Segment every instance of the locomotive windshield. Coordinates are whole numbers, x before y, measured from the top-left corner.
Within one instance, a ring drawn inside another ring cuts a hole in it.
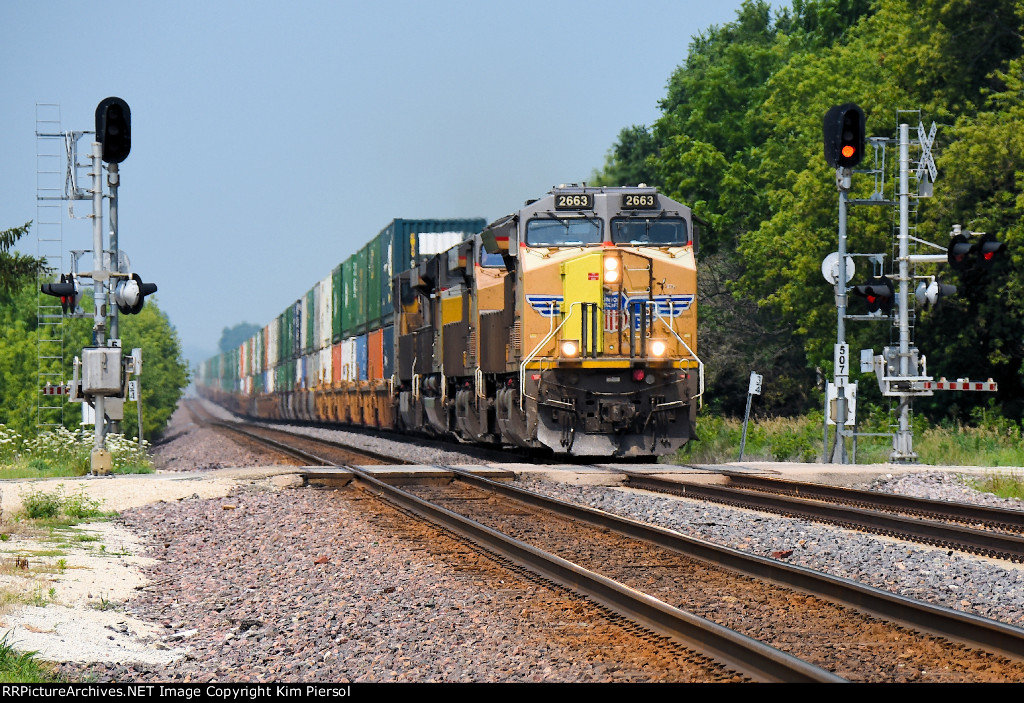
[[[527,223],[526,243],[531,246],[579,246],[587,244],[596,244],[602,242],[602,229],[600,220],[581,218],[565,218],[561,219],[534,219]]]
[[[689,243],[690,239],[685,220],[680,219],[625,218],[621,219],[613,219],[611,223],[611,231],[612,241],[617,244],[628,245],[681,246]]]

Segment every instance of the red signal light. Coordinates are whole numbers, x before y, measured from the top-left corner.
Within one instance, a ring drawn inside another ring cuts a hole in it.
[[[854,154],[856,150],[853,146],[847,145],[842,148],[842,155],[846,158],[851,158]]]

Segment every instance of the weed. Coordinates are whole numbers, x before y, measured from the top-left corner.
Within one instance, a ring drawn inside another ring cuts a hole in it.
[[[33,520],[55,520],[62,516],[64,522],[72,524],[84,520],[100,517],[105,515],[99,508],[102,501],[86,496],[83,489],[71,496],[65,496],[62,489],[59,485],[56,491],[46,492],[42,490],[30,490],[26,493],[22,493],[23,510],[26,517]]]
[[[59,558],[56,563],[56,567],[59,574],[65,574],[67,567],[67,561],[63,558]]]
[[[95,609],[103,611],[112,610],[118,608],[119,604],[108,599],[105,594],[101,594],[98,603],[94,602],[91,606]]]
[[[49,666],[35,659],[37,652],[17,652],[9,641],[10,632],[6,632],[0,640],[0,683],[49,683],[60,682],[61,678],[55,674]]]
[[[27,517],[31,519],[41,519],[57,517],[60,513],[64,499],[62,490],[58,488],[54,493],[47,493],[41,490],[31,492],[22,495],[22,504]]]
[[[980,491],[991,493],[1002,498],[1009,498],[1024,499],[1024,478],[1015,472],[1007,474],[1001,473],[989,473],[984,477],[967,481],[968,485]]]
[[[62,507],[64,513],[69,517],[80,520],[98,517],[104,514],[98,509],[102,501],[85,495],[83,490],[65,499]]]

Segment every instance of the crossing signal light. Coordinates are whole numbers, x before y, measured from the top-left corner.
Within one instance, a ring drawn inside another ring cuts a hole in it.
[[[930,283],[921,282],[918,286],[915,292],[915,297],[920,305],[931,304],[933,305],[943,298],[951,296],[956,294],[957,290],[956,286],[948,284],[944,284],[933,279]]]
[[[863,110],[853,102],[831,107],[824,116],[824,153],[826,161],[830,166],[836,167],[851,168],[859,164],[864,156],[865,146],[865,116]]]
[[[976,246],[978,255],[978,262],[981,267],[986,269],[991,267],[994,262],[998,257],[1006,248],[1006,243],[996,241],[994,235],[986,234]]]
[[[975,250],[973,246],[966,235],[959,233],[952,237],[947,250],[947,260],[952,269],[956,271],[965,271],[973,265],[975,259],[974,254]]]
[[[130,109],[128,105],[123,99],[115,97],[108,97],[99,103],[96,109],[95,116],[96,136],[101,145],[101,157],[104,162],[111,163],[120,163],[126,159],[130,151],[131,144]]]
[[[853,291],[857,295],[865,298],[868,313],[875,313],[880,311],[886,315],[890,314],[893,306],[895,290],[891,280],[886,277],[872,277],[866,284],[854,287]]]
[[[41,291],[42,293],[60,298],[62,310],[63,314],[73,313],[77,308],[80,291],[80,286],[76,277],[72,274],[61,274],[60,278],[60,282],[41,284]]]
[[[157,291],[157,285],[153,283],[144,283],[138,274],[132,274],[130,278],[121,280],[115,287],[114,299],[119,311],[123,314],[138,314],[144,306],[145,297]]]

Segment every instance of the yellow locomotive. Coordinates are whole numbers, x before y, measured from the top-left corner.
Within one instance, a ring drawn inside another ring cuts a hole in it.
[[[528,448],[548,448],[560,454],[595,456],[635,456],[669,454],[693,437],[697,405],[703,390],[703,365],[696,353],[696,234],[690,209],[649,188],[563,186],[486,227],[479,235],[395,278],[397,356],[395,398],[399,427],[454,434],[464,441],[506,443]]]

